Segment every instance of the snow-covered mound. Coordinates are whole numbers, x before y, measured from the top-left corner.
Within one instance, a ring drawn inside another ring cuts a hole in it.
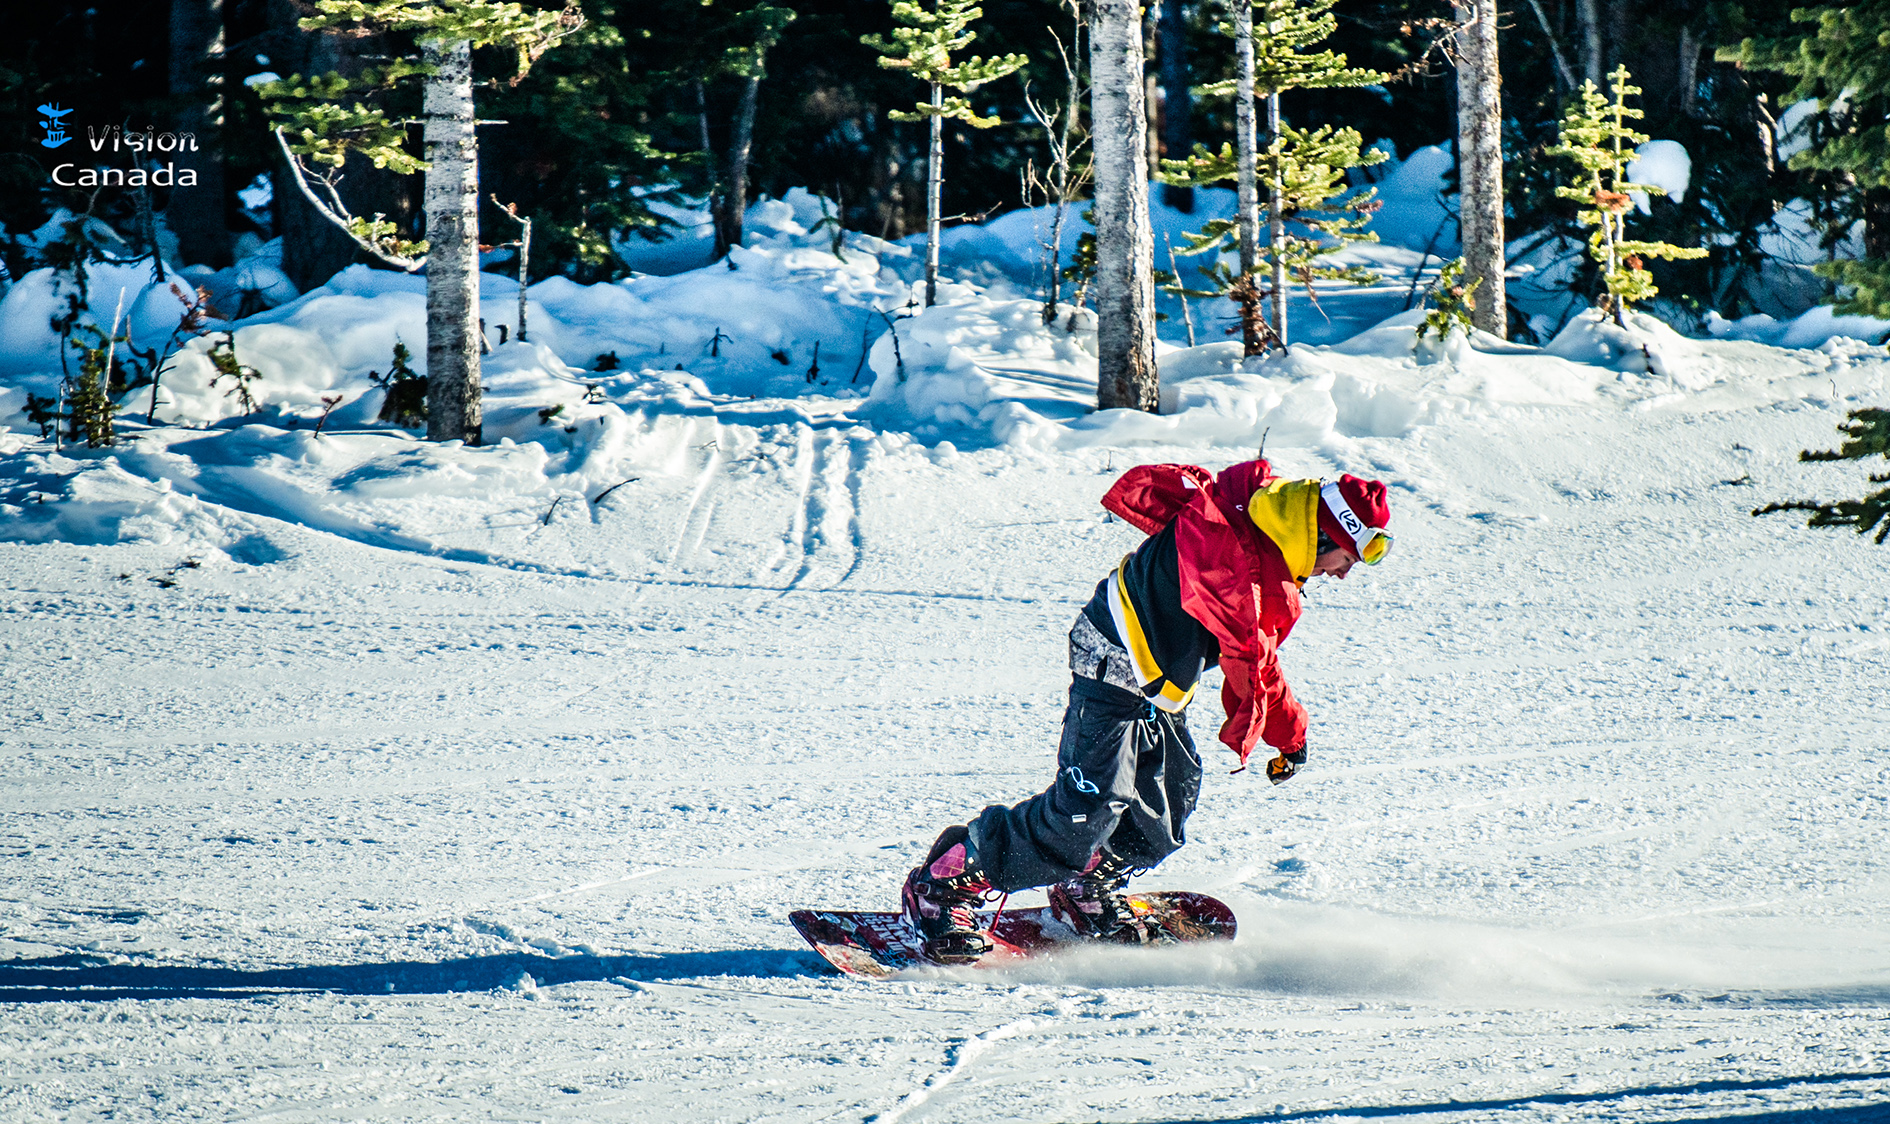
[[[1718,410],[1831,393],[1837,371],[1878,369],[1885,350],[1832,333],[1868,334],[1877,323],[1813,313],[1784,326],[1761,318],[1709,322],[1715,339],[1690,340],[1643,313],[1620,325],[1591,312],[1576,316],[1542,349],[1475,334],[1417,340],[1422,311],[1393,311],[1329,344],[1297,343],[1285,354],[1243,358],[1235,342],[1160,343],[1161,412],[1095,411],[1094,315],[1064,304],[1046,324],[1041,297],[1005,279],[943,281],[937,306],[921,307],[911,249],[850,232],[837,241],[822,200],[800,190],[750,209],[748,242],[711,267],[586,286],[555,276],[530,287],[527,341],[517,339],[516,285],[496,272],[483,275],[485,450],[433,448],[378,420],[396,344],[425,372],[424,278],[354,266],[314,291],[177,346],[157,383],[124,396],[128,443],[109,450],[54,449],[26,439],[25,396],[59,393],[58,341],[46,321],[65,306],[70,286],[43,269],[24,277],[0,303],[0,407],[10,414],[4,537],[33,541],[214,540],[193,504],[213,504],[405,548],[460,550],[427,524],[462,502],[486,514],[573,497],[587,501],[627,479],[674,478],[707,427],[750,447],[782,424],[863,427],[898,445],[1054,453],[1101,447],[1296,448],[1338,457],[1362,440],[1403,438],[1447,418],[1476,417],[1501,426],[1515,409],[1566,408]],[[159,351],[175,342],[180,295],[139,266],[97,266],[87,279],[93,307],[122,300],[134,347]],[[1046,213],[1039,208],[952,235],[953,246],[984,246],[989,263],[1023,268]],[[253,413],[211,363],[211,349],[229,345],[255,371]],[[1437,178],[1436,154],[1416,153],[1384,181],[1393,197]],[[1419,254],[1394,246],[1362,246],[1353,251],[1414,269]],[[1383,285],[1351,297],[1354,316],[1394,297]],[[1229,201],[1198,191],[1196,218]],[[1751,339],[1823,350],[1751,350]]]
[[[1847,354],[1868,354],[1878,350],[1872,343],[1881,344],[1890,333],[1890,321],[1859,315],[1837,316],[1829,305],[1813,308],[1792,319],[1781,322],[1768,315],[1757,314],[1730,321],[1710,311],[1705,318],[1705,330],[1715,339],[1751,340],[1777,347],[1797,349],[1814,348]]]

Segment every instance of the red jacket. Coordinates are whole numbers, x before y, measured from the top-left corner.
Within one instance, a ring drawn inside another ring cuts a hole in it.
[[[1234,464],[1216,476],[1193,465],[1146,465],[1125,472],[1103,497],[1102,506],[1149,535],[1175,520],[1182,607],[1219,640],[1224,683],[1222,699],[1227,718],[1218,737],[1237,754],[1243,767],[1260,739],[1284,753],[1304,748],[1308,722],[1306,712],[1293,695],[1280,670],[1276,654],[1301,613],[1299,589],[1280,550],[1246,515],[1247,499],[1274,478],[1265,459]]]

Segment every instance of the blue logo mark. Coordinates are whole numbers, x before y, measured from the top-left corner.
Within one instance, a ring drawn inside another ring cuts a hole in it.
[[[39,124],[46,130],[46,138],[40,142],[44,148],[58,148],[72,139],[66,132],[62,118],[74,111],[59,108],[55,102],[38,106],[38,111],[46,116]]]
[[[1089,794],[1099,794],[1099,788],[1085,778],[1079,767],[1072,765],[1066,771],[1072,779],[1072,783],[1077,790]]]

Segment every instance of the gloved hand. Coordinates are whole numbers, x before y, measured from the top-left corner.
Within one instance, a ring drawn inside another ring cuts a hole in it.
[[[1281,751],[1280,755],[1267,763],[1266,771],[1268,779],[1276,786],[1294,776],[1300,767],[1304,765],[1307,759],[1307,748],[1303,745],[1293,751]]]

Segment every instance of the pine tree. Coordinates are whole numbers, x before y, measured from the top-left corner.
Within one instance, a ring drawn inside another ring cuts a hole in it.
[[[1213,255],[1199,271],[1213,287],[1198,290],[1175,283],[1166,290],[1185,297],[1230,296],[1241,308],[1240,322],[1246,355],[1264,351],[1269,338],[1276,347],[1286,342],[1258,312],[1264,294],[1257,283],[1261,264],[1276,277],[1302,285],[1316,304],[1314,281],[1342,281],[1364,285],[1376,283],[1378,275],[1359,265],[1322,264],[1321,260],[1353,243],[1377,241],[1376,235],[1365,229],[1377,203],[1372,189],[1350,194],[1345,173],[1351,168],[1376,164],[1387,158],[1381,150],[1365,148],[1357,130],[1323,125],[1307,131],[1284,125],[1263,155],[1266,166],[1278,169],[1274,194],[1276,212],[1305,230],[1304,234],[1282,232],[1260,263],[1245,268],[1224,264],[1221,255],[1242,236],[1240,218],[1209,221],[1199,233],[1186,235],[1187,247],[1175,251],[1180,256]],[[1164,182],[1197,186],[1237,179],[1240,158],[1226,143],[1214,154],[1199,146],[1187,161],[1164,161]]]
[[[887,117],[902,122],[929,121],[930,133],[927,170],[927,207],[926,306],[936,302],[944,150],[943,125],[947,119],[961,121],[978,129],[987,129],[1001,122],[996,116],[979,116],[963,96],[945,97],[948,88],[961,95],[1022,68],[1028,60],[1022,54],[1009,54],[987,59],[977,55],[954,64],[950,55],[974,42],[977,35],[966,28],[983,13],[971,0],[937,0],[929,8],[911,0],[895,0],[891,11],[897,24],[890,39],[875,35],[863,36],[861,42],[881,53],[880,67],[904,71],[929,84],[931,97],[910,111],[890,111]]]
[[[705,10],[698,0],[658,5],[649,0],[585,0],[585,25],[540,60],[516,87],[496,82],[480,91],[479,115],[508,122],[505,126],[480,132],[482,190],[532,218],[531,272],[539,278],[560,272],[584,284],[613,279],[626,272],[613,243],[627,234],[661,237],[674,222],[648,204],[662,197],[646,189],[673,181],[687,159],[653,144],[651,119],[658,87],[685,86],[704,71],[680,72],[684,60],[693,65],[702,56],[677,49],[694,27],[675,27],[675,39],[658,42],[644,37],[635,23],[646,18],[667,20]],[[513,222],[487,211],[483,217],[511,231]]]
[[[369,372],[369,379],[386,392],[377,420],[405,428],[420,428],[427,424],[426,380],[410,368],[411,350],[398,338],[393,347],[390,369],[384,377],[378,370]]]
[[[1799,501],[1771,504],[1754,511],[1755,516],[1779,511],[1802,510],[1812,512],[1807,524],[1812,527],[1851,526],[1860,534],[1867,534],[1876,528],[1875,543],[1882,546],[1890,537],[1890,487],[1884,487],[1858,500],[1833,502]],[[1859,460],[1877,454],[1890,460],[1890,409],[1863,409],[1850,412],[1838,429],[1849,437],[1836,451],[1801,452],[1800,460],[1805,462]],[[1890,472],[1867,477],[1871,483],[1890,485]]]
[[[1342,275],[1309,270],[1308,240],[1286,234],[1286,219],[1331,222],[1335,216],[1301,215],[1344,192],[1343,169],[1381,161],[1383,153],[1362,154],[1357,130],[1322,128],[1301,132],[1282,125],[1278,97],[1283,90],[1357,87],[1381,83],[1388,76],[1376,70],[1349,67],[1345,54],[1308,48],[1328,38],[1338,25],[1331,9],[1338,0],[1234,0],[1233,20],[1221,30],[1235,39],[1237,73],[1233,79],[1200,87],[1200,94],[1235,96],[1236,142],[1214,154],[1198,144],[1188,159],[1163,162],[1165,182],[1196,186],[1233,179],[1240,200],[1233,223],[1209,223],[1185,253],[1203,253],[1232,236],[1239,251],[1240,271],[1232,275],[1213,267],[1217,294],[1233,294],[1240,303],[1247,355],[1263,351],[1258,310],[1250,304],[1270,295],[1273,312],[1267,331],[1280,347],[1287,343],[1286,293],[1290,274],[1308,286],[1313,279]],[[1258,149],[1252,110],[1255,97],[1267,99],[1269,143],[1263,154]],[[1264,255],[1259,250],[1257,207],[1261,175],[1267,184],[1268,239]],[[1255,275],[1264,264],[1271,280],[1267,292],[1250,283],[1233,292],[1237,279]],[[1356,222],[1344,228],[1360,232],[1369,195],[1356,197]],[[1305,188],[1320,181],[1332,190],[1316,199]],[[1341,149],[1347,139],[1352,146],[1349,155]]]
[[[215,372],[210,381],[211,388],[216,388],[225,378],[232,382],[224,397],[235,397],[245,415],[255,413],[260,406],[250,385],[262,377],[259,370],[240,361],[235,346],[234,331],[226,331],[221,339],[214,342],[207,356]]]
[[[1440,343],[1447,341],[1453,330],[1467,335],[1474,326],[1473,314],[1477,305],[1476,294],[1482,279],[1464,280],[1465,264],[1461,257],[1443,266],[1426,298],[1436,306],[1426,311],[1424,319],[1416,329],[1416,339],[1421,345],[1430,332],[1435,332]]]
[[[1799,78],[1798,84],[1786,97],[1790,101],[1816,98],[1824,118],[1817,142],[1791,158],[1790,167],[1800,170],[1815,169],[1853,177],[1855,206],[1866,226],[1863,260],[1823,262],[1817,271],[1850,290],[1836,312],[1890,318],[1890,132],[1883,123],[1890,117],[1890,0],[1859,0],[1843,7],[1798,8],[1791,13],[1793,22],[1816,25],[1815,31],[1807,35],[1744,39],[1737,47],[1720,48],[1716,57],[1748,67],[1782,72]]]
[[[115,445],[114,417],[119,408],[111,395],[109,384],[116,345],[127,340],[127,336],[117,334],[116,322],[111,335],[89,323],[78,329],[95,337],[94,345],[86,346],[74,340],[68,342],[80,352],[79,377],[67,381],[67,415],[70,425],[69,438],[75,442],[82,437],[90,449]]]
[[[1650,139],[1629,126],[1626,121],[1643,117],[1642,110],[1626,106],[1626,99],[1642,91],[1628,82],[1630,75],[1623,65],[1610,74],[1613,100],[1604,97],[1586,80],[1560,125],[1560,143],[1548,153],[1568,157],[1580,167],[1582,175],[1577,185],[1558,186],[1556,195],[1586,204],[1577,214],[1578,222],[1593,229],[1588,239],[1591,257],[1599,264],[1606,293],[1599,306],[1625,327],[1627,305],[1656,296],[1658,290],[1644,264],[1646,257],[1670,260],[1706,257],[1705,248],[1684,248],[1661,241],[1636,240],[1626,237],[1626,214],[1632,203],[1630,192],[1665,195],[1663,187],[1627,181],[1625,167],[1635,157],[1634,147]]]
[[[478,174],[472,72],[473,47],[503,47],[515,51],[521,77],[539,55],[583,25],[574,3],[559,11],[538,11],[495,0],[314,0],[320,14],[300,21],[304,30],[338,29],[413,37],[419,56],[399,56],[353,80],[338,74],[271,83],[259,91],[275,123],[277,137],[308,200],[370,253],[409,271],[426,266],[428,333],[428,438],[479,444],[482,424],[478,312]],[[425,172],[426,242],[404,240],[393,222],[349,216],[330,177],[314,175],[327,189],[325,200],[310,186],[301,156],[339,169],[350,151],[362,152],[378,167],[402,173]],[[379,97],[413,78],[422,82],[422,112],[419,121],[391,118]],[[405,150],[407,130],[414,123],[424,124],[425,160]]]

